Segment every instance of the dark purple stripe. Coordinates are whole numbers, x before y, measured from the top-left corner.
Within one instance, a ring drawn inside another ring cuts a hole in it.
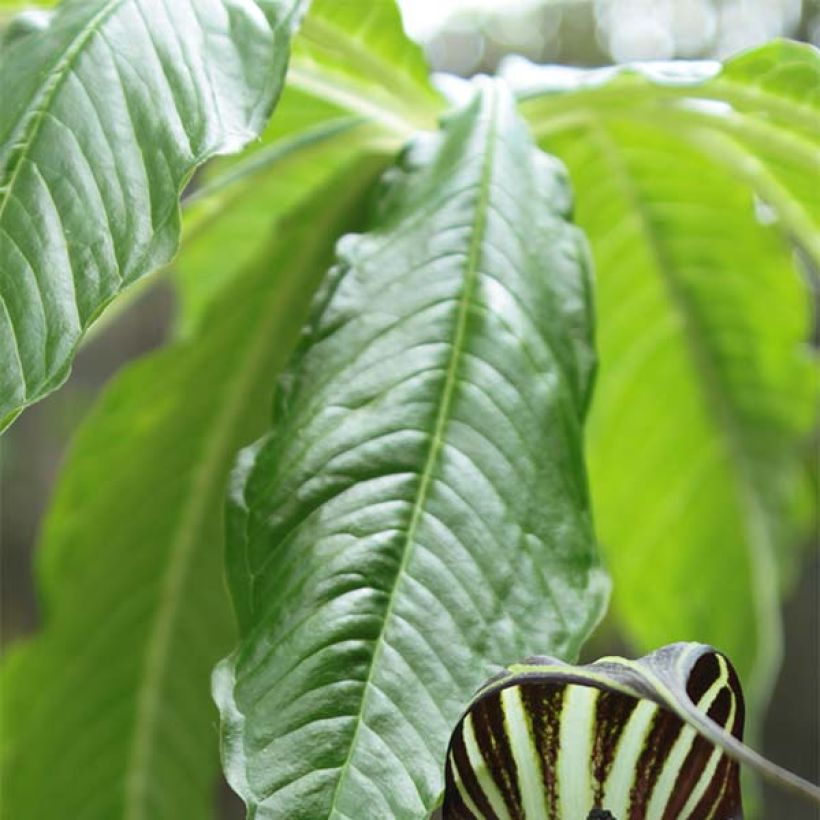
[[[476,808],[481,812],[482,820],[499,820],[479,784],[475,773],[469,761],[463,736],[463,727],[464,721],[462,720],[455,731],[451,740],[450,753],[455,764],[458,777],[466,790]],[[445,806],[448,798],[457,787],[454,783],[448,783],[445,798]],[[446,777],[451,778],[450,767],[447,767]]]
[[[728,670],[728,684],[734,696],[736,707],[734,720],[731,727],[728,727],[732,734],[740,740],[743,739],[745,719],[745,703],[741,685],[737,675],[733,667],[727,660]]]
[[[445,795],[442,810],[442,814],[443,820],[483,820],[474,815],[466,805],[464,801],[461,793],[457,786],[452,770],[456,763],[449,755],[445,773]]]
[[[560,722],[566,685],[559,683],[526,683],[520,685],[522,702],[530,720],[536,749],[539,753],[542,777],[549,816],[555,818],[559,817],[559,804],[557,762],[560,749]]]
[[[660,708],[657,712],[636,765],[634,781],[630,794],[629,820],[643,820],[654,788],[673,745],[682,730],[682,721],[670,711]]]
[[[697,704],[710,688],[721,676],[721,671],[718,659],[714,653],[710,653],[702,656],[695,664],[689,675],[686,687],[688,696],[693,703]]]
[[[489,772],[497,786],[511,817],[520,817],[522,813],[518,774],[505,724],[500,692],[496,692],[482,698],[472,709],[473,726],[478,747],[488,766]]]
[[[740,783],[739,766],[735,763],[729,763],[729,770],[726,781],[726,786],[716,812],[714,816],[714,820],[742,820],[743,816]]]
[[[707,820],[711,815],[716,803],[722,802],[721,797],[728,786],[727,779],[732,776],[731,768],[735,768],[735,775],[737,770],[737,765],[724,755],[719,762],[714,774],[706,790],[690,816],[690,820]],[[730,820],[731,815],[724,815],[716,814],[712,820]]]
[[[596,702],[595,723],[592,757],[592,770],[595,781],[594,792],[594,808],[601,808],[605,783],[614,761],[618,743],[628,720],[639,702],[637,699],[623,694],[604,690],[600,692]]]
[[[662,820],[675,820],[703,775],[706,766],[715,748],[712,743],[698,734],[693,741],[692,746],[682,765],[663,815]],[[708,716],[724,727],[731,711],[732,699],[732,692],[724,686],[719,692],[707,712]]]

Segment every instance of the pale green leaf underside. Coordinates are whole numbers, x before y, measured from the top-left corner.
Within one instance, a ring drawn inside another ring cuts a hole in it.
[[[46,30],[22,38],[3,50],[0,65],[0,363],[0,426],[7,424],[21,408],[56,388],[65,379],[75,347],[84,330],[119,291],[170,259],[176,248],[179,230],[178,198],[180,189],[196,166],[212,155],[237,150],[262,131],[280,89],[287,61],[289,36],[300,6],[297,0],[96,0],[63,3]]]
[[[721,73],[687,83],[681,66],[676,83],[610,73],[603,84],[586,87],[596,73],[576,74],[577,94],[528,101],[544,145],[566,161],[578,194],[578,220],[590,237],[598,275],[600,378],[589,429],[590,468],[599,529],[615,583],[615,611],[643,649],[685,638],[706,640],[730,654],[747,681],[754,718],[758,718],[780,658],[778,559],[791,536],[789,506],[799,488],[798,447],[813,424],[817,377],[806,346],[810,323],[808,300],[785,237],[794,238],[811,251],[817,235],[817,166],[783,148],[793,142],[816,150],[817,138],[799,127],[817,117],[818,53],[798,45],[777,43],[729,63]],[[693,105],[686,98],[733,98],[734,112]],[[754,192],[775,210],[775,224],[762,225]],[[775,134],[768,144],[752,142],[760,127]],[[653,584],[646,585],[646,571],[652,566]]]
[[[592,357],[586,256],[581,235],[565,221],[569,191],[559,168],[537,151],[502,87],[490,84],[460,114],[447,119],[442,137],[418,141],[405,159],[407,170],[396,170],[371,233],[345,239],[281,395],[273,436],[242,460],[229,541],[229,576],[243,634],[238,650],[218,668],[213,686],[223,714],[225,771],[255,818],[423,818],[439,799],[446,739],[466,699],[497,662],[538,646],[571,658],[601,613],[607,589],[594,555],[581,450],[581,423],[589,397]]]
[[[399,10],[394,0],[314,0],[294,41],[293,56],[288,75],[288,84],[366,118],[406,137],[419,128],[434,128],[436,115],[442,108],[441,100],[430,84],[429,73],[421,48],[404,34]]]
[[[820,200],[815,193],[820,184],[820,51],[809,45],[786,41],[777,41],[733,58],[721,67],[718,63],[677,63],[596,70],[542,69],[521,63],[510,66],[510,79],[521,86],[526,99],[522,105],[540,137],[582,124],[590,115],[626,119],[687,136],[718,164],[728,168],[777,212],[783,228],[820,263]]]
[[[237,449],[261,432],[268,421],[274,378],[296,342],[313,290],[331,260],[334,237],[358,223],[363,191],[368,189],[381,164],[354,156],[341,165],[336,175],[268,233],[267,245],[234,281],[189,339],[130,367],[110,386],[76,438],[39,547],[41,590],[47,618],[42,634],[12,652],[2,672],[3,809],[18,820],[82,817],[91,820],[200,820],[212,816],[219,743],[207,679],[214,662],[228,647],[235,629],[224,589],[222,504],[229,468]]]

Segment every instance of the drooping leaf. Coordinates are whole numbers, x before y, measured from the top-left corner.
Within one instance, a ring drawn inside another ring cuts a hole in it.
[[[208,166],[200,177],[201,187],[186,204],[183,252],[176,266],[183,301],[182,330],[190,327],[235,266],[226,266],[213,249],[223,248],[227,256],[255,256],[258,242],[280,213],[305,196],[354,148],[383,155],[396,153],[410,131],[421,125],[430,125],[442,102],[433,90],[421,49],[404,35],[401,18],[394,0],[373,0],[366,3],[313,2],[295,39],[286,89],[261,143],[236,158],[223,158]],[[214,231],[223,234],[222,242],[209,241]]]
[[[816,211],[816,170],[800,152],[791,157],[782,146],[813,140],[799,125],[819,116],[811,79],[819,71],[816,51],[779,42],[725,66],[679,65],[628,72],[558,72],[550,82],[557,90],[526,103],[547,148],[567,162],[577,193],[579,223],[590,237],[598,275],[600,379],[589,427],[590,470],[597,520],[615,584],[614,609],[632,639],[643,649],[691,637],[710,642],[730,654],[747,684],[754,730],[777,670],[781,651],[778,568],[793,537],[790,508],[801,483],[799,448],[813,426],[818,378],[807,348],[811,314],[805,285],[795,271],[788,238],[812,248],[800,221]],[[761,128],[776,132],[765,152],[746,136]],[[762,219],[760,201],[774,211],[774,219]]]
[[[214,663],[228,648],[235,630],[224,586],[222,501],[232,460],[238,448],[263,431],[269,418],[274,378],[298,339],[312,292],[330,262],[335,237],[360,223],[362,197],[381,168],[380,162],[354,155],[327,185],[270,232],[267,249],[235,279],[189,339],[129,367],[108,389],[74,440],[38,550],[40,587],[46,615],[43,632],[11,653],[1,670],[3,815],[18,820],[172,820],[213,817],[214,782],[218,763],[218,732],[207,680]]]
[[[502,86],[488,83],[466,108],[448,119],[442,135],[416,143],[393,179],[371,233],[346,238],[339,246],[339,261],[315,306],[308,333],[283,385],[273,433],[239,461],[228,547],[229,580],[242,632],[239,648],[214,673],[214,693],[223,715],[223,767],[255,818],[425,818],[440,796],[446,740],[466,698],[503,658],[541,646],[571,658],[602,612],[607,586],[595,558],[581,448],[581,425],[590,394],[592,359],[587,261],[582,237],[566,220],[569,197],[563,172],[536,149]]]
[[[194,168],[213,154],[235,151],[261,132],[281,88],[287,60],[289,38],[299,14],[301,0],[176,0],[172,4],[150,0],[92,0],[62,4],[45,30],[14,40],[0,55],[0,294],[0,427],[7,425],[22,408],[57,387],[66,377],[74,350],[83,332],[119,291],[172,258],[179,234],[178,195]]]
[[[737,757],[755,766],[768,775],[818,801],[820,790],[761,758],[742,744],[745,710],[739,678],[728,659],[710,647],[693,643],[681,643],[664,647],[636,661],[611,656],[585,666],[572,666],[548,657],[536,657],[514,665],[486,685],[473,700],[453,732],[447,754],[444,820],[567,820],[571,818],[595,820],[699,820],[740,820],[743,816]]]
[[[221,160],[203,173],[198,191],[185,202],[183,244],[175,265],[175,279],[181,299],[180,330],[185,335],[198,325],[214,298],[244,266],[242,262],[254,259],[266,245],[281,216],[315,195],[353,155],[369,153],[375,157],[395,153],[399,146],[383,138],[381,132],[360,119],[319,103],[296,89],[286,89],[267,135],[261,144],[237,158]]]
[[[746,182],[776,213],[784,230],[805,247],[817,264],[820,260],[820,204],[815,193],[820,182],[820,51],[811,45],[779,40],[729,60],[724,66],[713,62],[650,64],[593,70],[535,67],[522,60],[508,64],[506,74],[528,99],[523,107],[539,136],[590,123],[590,119],[620,117],[684,135]]]
[[[294,43],[292,61],[288,75],[289,84],[360,115],[390,130],[409,136],[417,129],[434,127],[436,114],[441,110],[441,100],[430,84],[428,68],[421,48],[405,35],[396,0],[372,0],[353,2],[338,2],[334,0],[314,0]]]

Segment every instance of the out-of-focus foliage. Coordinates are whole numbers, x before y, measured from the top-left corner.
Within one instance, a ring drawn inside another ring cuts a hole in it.
[[[614,611],[643,650],[694,635],[729,652],[746,682],[754,716],[765,702],[781,659],[779,571],[796,536],[794,504],[806,495],[799,450],[815,424],[817,369],[808,345],[812,318],[806,283],[795,270],[794,241],[818,261],[820,166],[820,113],[816,91],[820,84],[820,60],[814,48],[781,42],[728,62],[723,68],[700,64],[652,67],[630,72],[533,69],[517,63],[508,72],[530,97],[523,105],[544,145],[566,161],[575,184],[579,221],[590,237],[597,267],[600,374],[589,430],[589,454],[597,522],[615,584]],[[692,580],[697,579],[697,594],[686,594]]]
[[[2,672],[3,808],[13,818],[119,818],[154,820],[209,817],[219,751],[208,681],[213,664],[229,647],[235,631],[224,589],[222,565],[223,500],[228,473],[236,452],[267,427],[274,375],[285,362],[298,338],[312,292],[331,259],[335,235],[358,224],[362,197],[380,163],[367,158],[351,161],[301,206],[279,219],[252,261],[243,261],[227,291],[219,294],[186,340],[130,366],[110,386],[77,435],[43,533],[38,567],[41,592],[47,607],[45,630],[6,659]]]

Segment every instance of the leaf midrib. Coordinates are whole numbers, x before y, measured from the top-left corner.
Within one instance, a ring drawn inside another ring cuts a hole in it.
[[[778,214],[778,220],[787,237],[796,241],[816,263],[820,263],[820,239],[815,228],[815,220],[806,208],[805,201],[796,197],[778,181],[771,171],[772,155],[791,165],[813,167],[817,151],[805,135],[791,131],[736,110],[731,116],[716,116],[701,111],[664,107],[656,101],[625,113],[619,109],[596,110],[593,106],[584,105],[566,113],[548,117],[535,130],[539,139],[568,130],[588,127],[591,121],[634,121],[678,135],[682,128],[688,130],[692,142],[716,162],[722,165],[747,184]],[[767,152],[764,156],[752,149],[756,143]]]
[[[438,410],[431,437],[430,447],[420,478],[402,551],[402,558],[389,594],[387,606],[380,631],[375,641],[374,653],[364,683],[362,699],[347,757],[342,765],[332,798],[329,817],[337,813],[336,805],[344,787],[355,752],[360,729],[363,724],[375,672],[384,649],[386,632],[395,608],[399,589],[415,551],[415,535],[423,513],[432,479],[444,441],[444,432],[449,421],[449,415],[457,381],[457,373],[464,349],[468,316],[479,273],[479,265],[489,209],[489,198],[497,134],[497,92],[493,89],[489,109],[489,123],[475,215],[464,275],[464,284],[458,307],[454,337]]]

